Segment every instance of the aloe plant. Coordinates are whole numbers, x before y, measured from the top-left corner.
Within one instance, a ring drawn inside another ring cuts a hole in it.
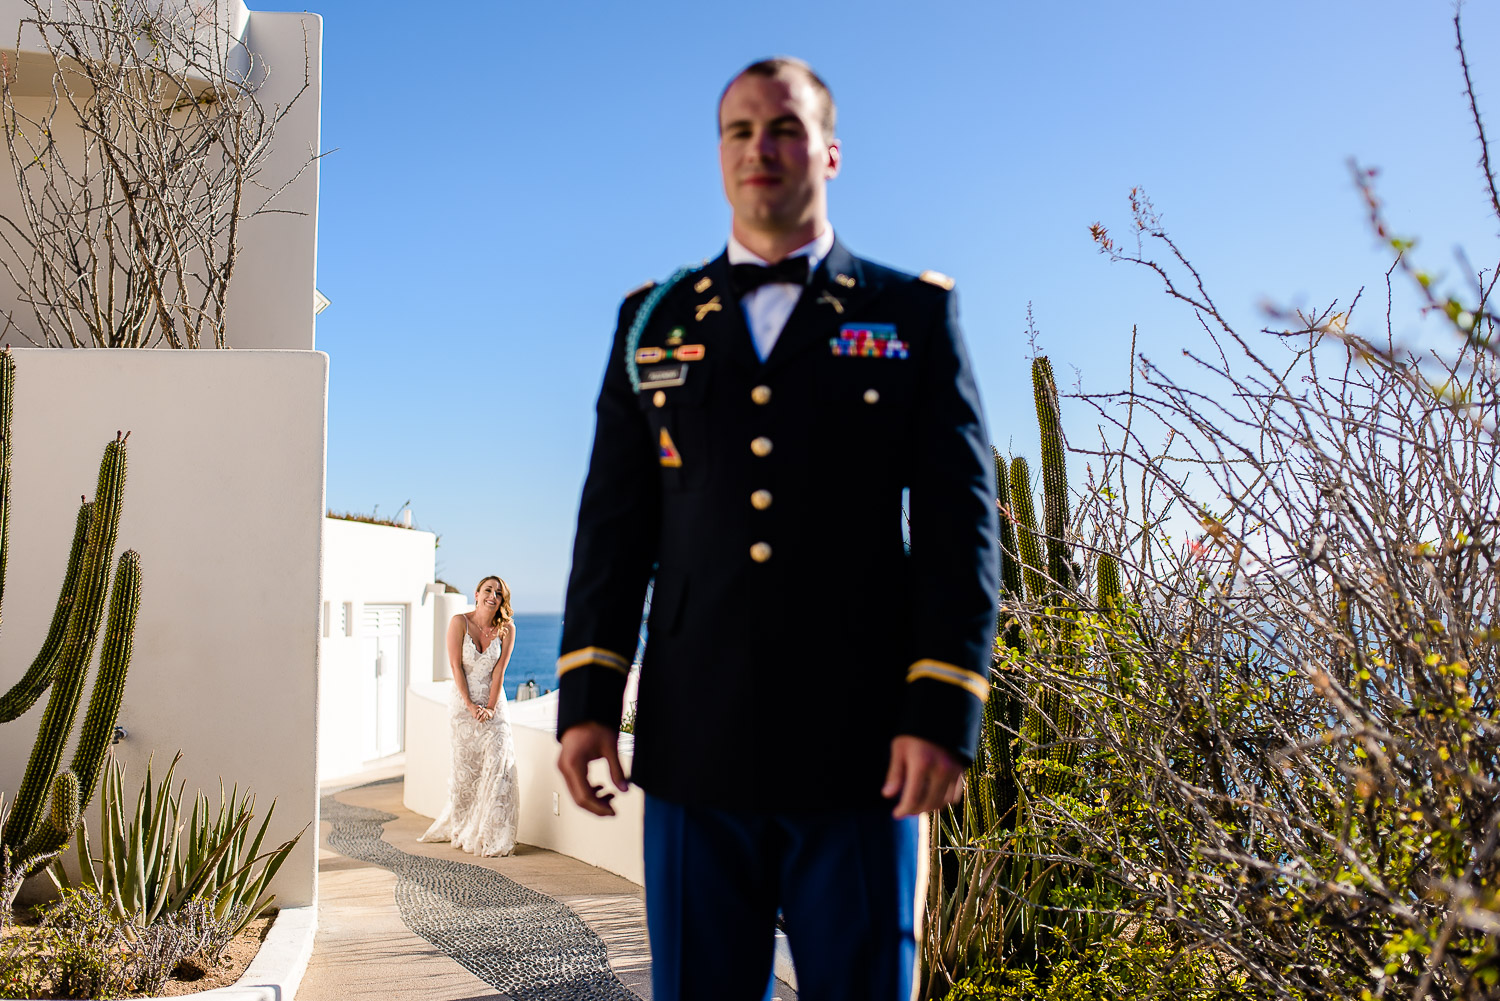
[[[62,587],[46,639],[25,674],[0,699],[0,722],[12,721],[30,709],[45,691],[51,690],[22,781],[0,832],[0,847],[8,875],[26,876],[40,870],[74,833],[79,815],[90,803],[118,718],[130,658],[141,585],[140,557],[132,551],[121,554],[112,591],[110,565],[116,543],[125,482],[127,434],[120,434],[104,448],[94,502],[80,506]],[[10,527],[10,485],[14,444],[12,426],[16,372],[14,355],[0,351],[0,598],[3,602]],[[59,771],[64,750],[72,738],[108,598],[109,612],[103,647],[85,718],[69,768]]]
[[[202,793],[195,797],[189,819],[183,824],[182,807],[185,783],[171,787],[181,753],[176,754],[160,782],[154,781],[151,762],[132,808],[126,808],[123,766],[115,761],[105,775],[101,797],[102,829],[97,858],[85,827],[77,843],[79,879],[75,884],[59,862],[48,871],[59,889],[90,888],[102,895],[119,921],[141,930],[164,915],[175,913],[194,901],[202,901],[216,920],[230,922],[234,935],[272,905],[275,897],[264,892],[300,838],[302,833],[268,851],[260,851],[275,808],[274,801],[251,838],[255,798],[234,788],[226,797],[222,783],[217,810]]]
[[[196,799],[177,867],[178,907],[192,898],[206,901],[214,918],[231,920],[236,933],[273,904],[275,897],[264,891],[296,844],[302,833],[263,854],[261,848],[276,806],[274,799],[253,837],[249,836],[256,798],[248,794],[242,798],[236,785],[227,798],[221,781],[218,809],[213,811],[207,796],[201,795]]]

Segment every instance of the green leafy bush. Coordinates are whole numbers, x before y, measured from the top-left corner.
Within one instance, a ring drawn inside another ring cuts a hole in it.
[[[1044,973],[1028,968],[1003,969],[987,962],[953,985],[942,1001],[1148,1001],[1157,997],[1166,1001],[1232,1001],[1241,997],[1242,979],[1225,977],[1217,965],[1201,954],[1187,953],[1162,942],[1145,944],[1114,940],[1079,956],[1061,957]]]
[[[1102,434],[1076,447],[1089,473],[1069,515],[1001,547],[1050,555],[1023,561],[1028,580],[1004,594],[983,761],[970,777],[970,802],[950,817],[937,838],[927,946],[929,997],[1147,997],[1489,1001],[1500,997],[1500,431],[1500,314],[1493,305],[1500,267],[1461,268],[1450,284],[1414,263],[1415,241],[1393,234],[1374,190],[1374,171],[1352,171],[1375,233],[1392,248],[1391,278],[1409,279],[1419,316],[1399,318],[1401,301],[1388,281],[1385,308],[1277,311],[1259,336],[1235,328],[1142,192],[1133,190],[1127,241],[1096,225],[1093,238],[1110,258],[1143,267],[1189,310],[1197,342],[1184,377],[1136,357],[1128,391],[1084,397],[1098,409]],[[1471,86],[1489,212],[1500,223],[1500,193]],[[1426,323],[1448,337],[1425,351],[1402,350],[1395,326]],[[1053,548],[1119,556],[1119,580],[1107,584],[1107,560],[1052,561]],[[1145,927],[1154,937],[1119,951],[1120,932]],[[987,883],[978,861],[986,852],[998,860]],[[1023,512],[1011,477],[1012,517],[1022,526]]]

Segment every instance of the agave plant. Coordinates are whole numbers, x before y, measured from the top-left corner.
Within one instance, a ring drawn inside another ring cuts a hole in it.
[[[236,934],[273,904],[275,897],[263,893],[301,836],[302,832],[263,855],[260,850],[276,806],[274,800],[246,848],[256,799],[251,795],[241,796],[236,785],[226,798],[221,780],[218,810],[215,814],[206,795],[200,794],[195,801],[185,840],[181,842],[174,879],[182,904],[193,899],[204,900],[216,920],[231,920]]]
[[[247,839],[254,814],[254,796],[240,794],[236,786],[226,799],[221,782],[219,810],[215,811],[202,793],[196,798],[184,829],[181,806],[185,783],[172,790],[174,771],[182,756],[179,751],[159,783],[154,783],[150,761],[132,812],[126,813],[123,786],[124,766],[114,761],[106,774],[101,795],[103,830],[97,859],[93,856],[86,826],[81,826],[78,841],[79,885],[95,889],[105,898],[117,919],[139,931],[163,915],[175,913],[192,901],[202,901],[216,921],[230,921],[235,935],[275,902],[264,890],[299,840],[302,832],[267,853],[260,852],[274,809],[274,801],[252,839]],[[59,862],[49,870],[60,890],[75,886]]]

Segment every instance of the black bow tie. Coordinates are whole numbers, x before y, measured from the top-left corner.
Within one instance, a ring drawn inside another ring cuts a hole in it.
[[[732,278],[736,289],[742,294],[748,293],[766,284],[775,283],[789,283],[797,285],[806,285],[809,273],[808,257],[804,255],[784,259],[774,265],[766,266],[751,264],[735,264],[731,266]]]

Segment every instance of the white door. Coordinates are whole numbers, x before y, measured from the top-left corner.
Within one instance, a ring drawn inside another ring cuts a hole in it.
[[[400,752],[404,746],[404,694],[406,686],[406,609],[404,605],[382,605],[366,604],[363,609],[361,641],[363,670],[366,674],[363,727],[363,756],[367,760],[383,757]]]

